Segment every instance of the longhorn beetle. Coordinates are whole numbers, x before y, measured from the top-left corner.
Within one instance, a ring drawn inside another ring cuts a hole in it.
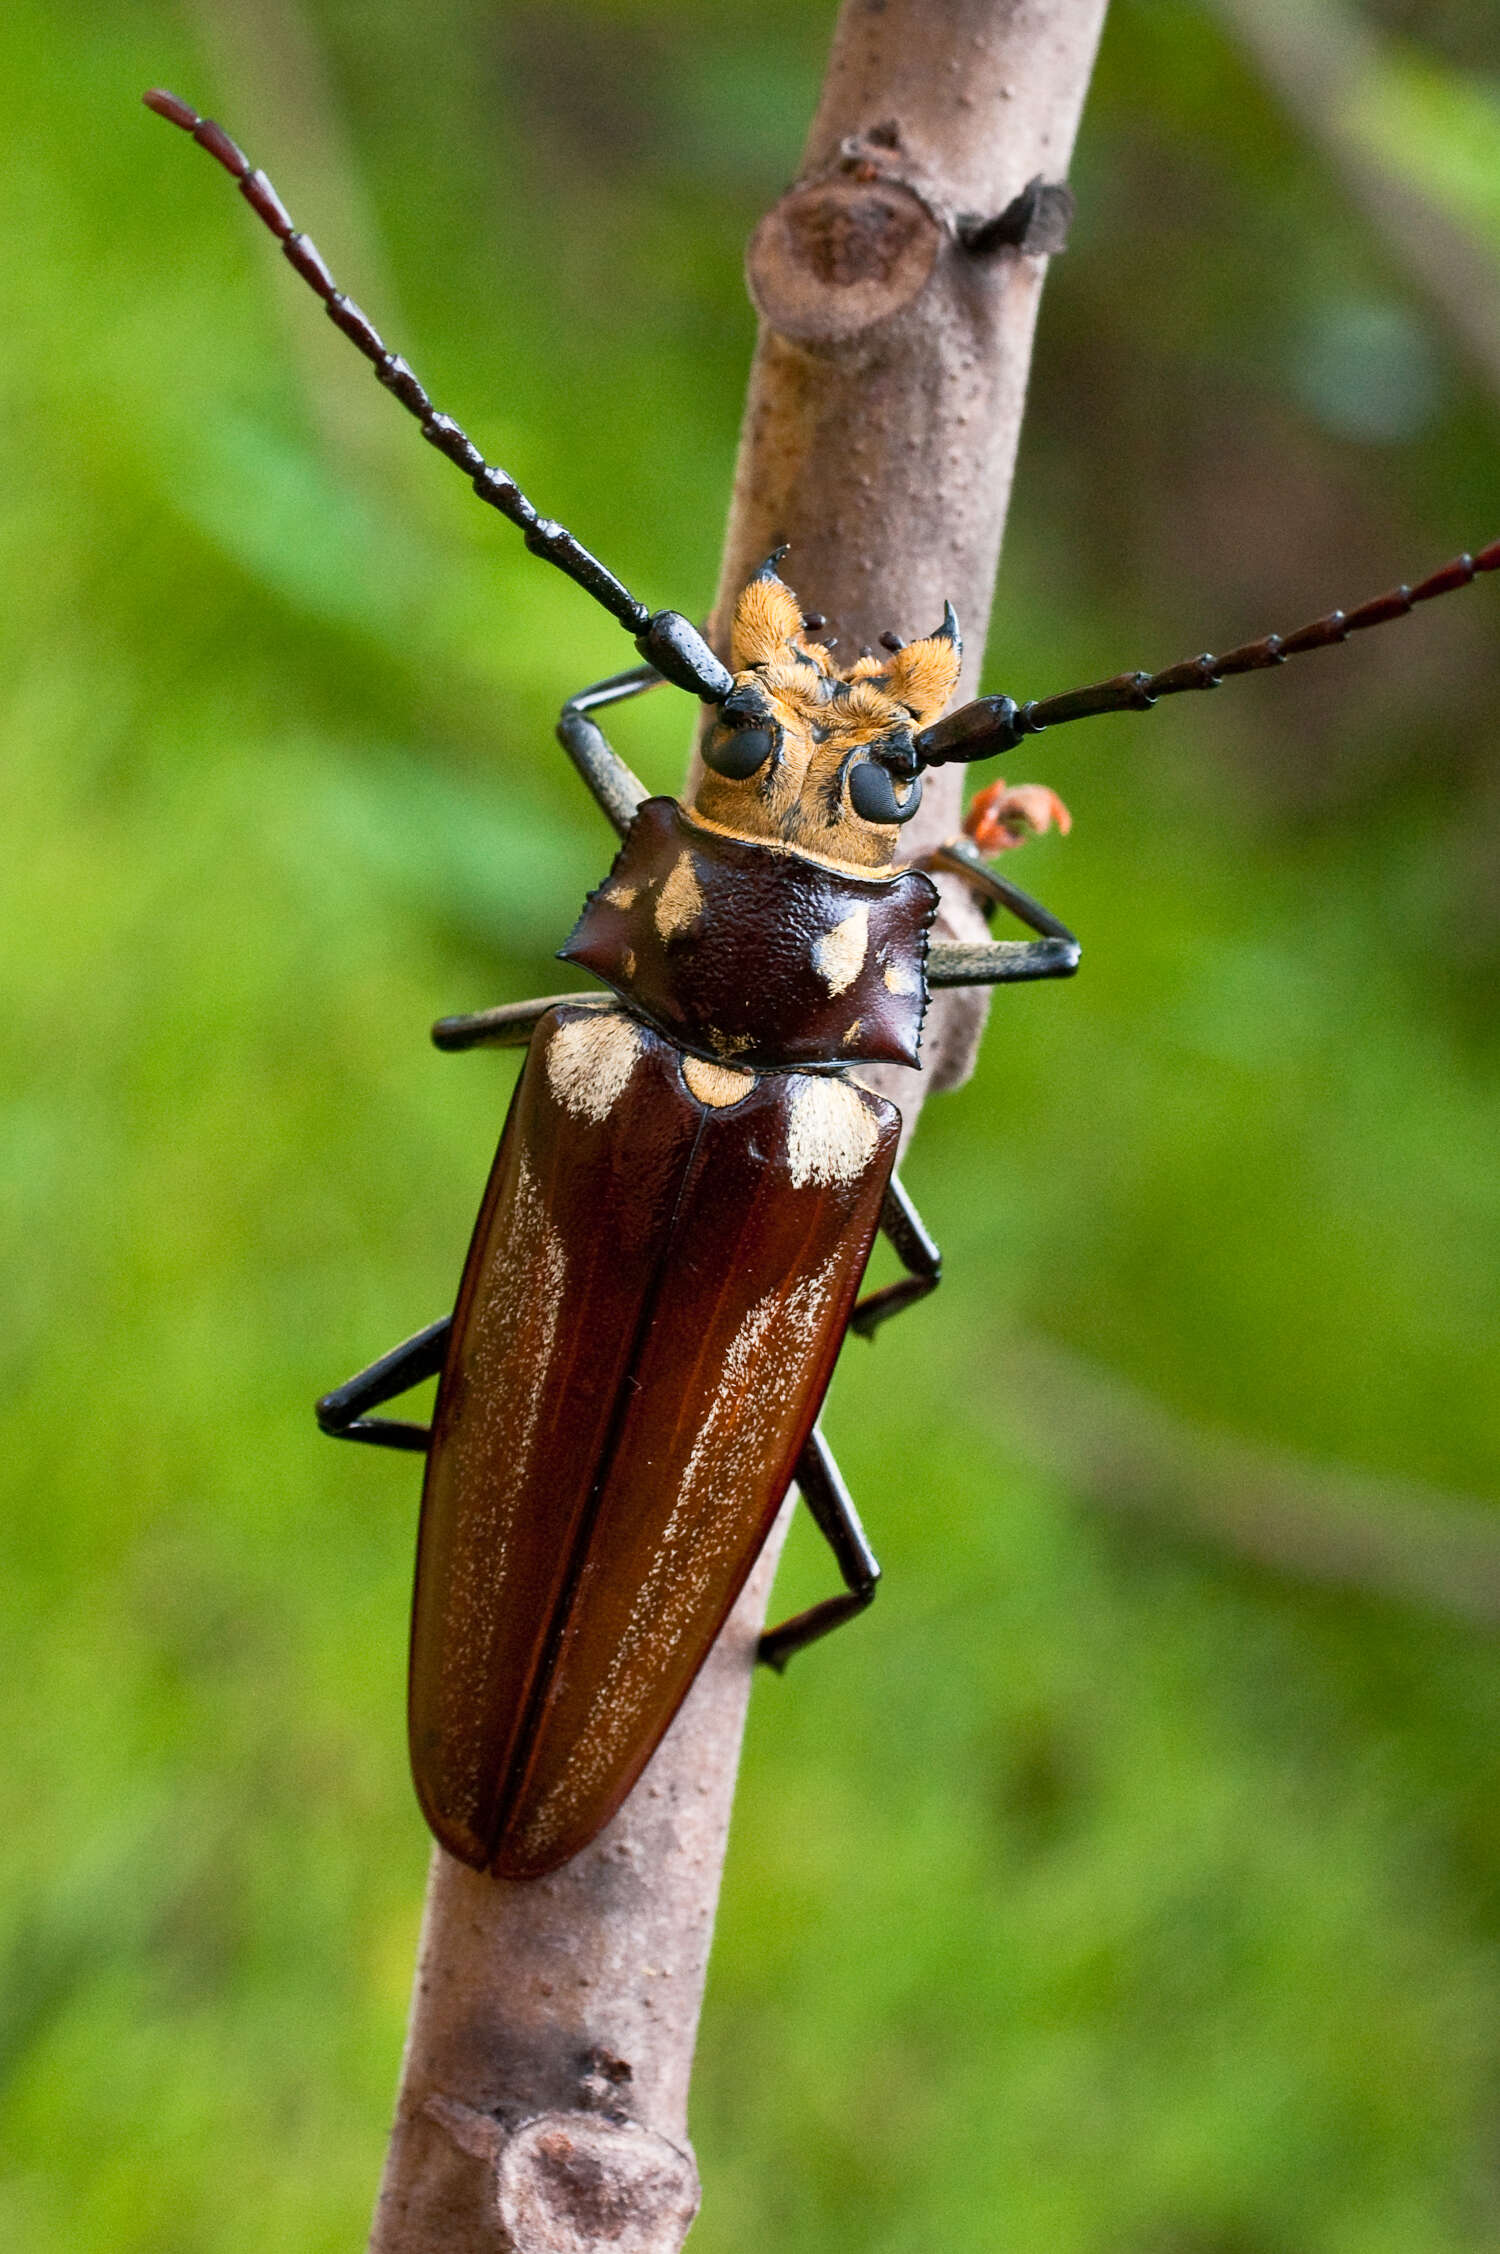
[[[1153,703],[1341,641],[1500,567],[1500,541],[1358,607],[1234,649],[1027,703],[989,695],[939,718],[958,681],[961,645],[951,604],[936,632],[839,667],[770,557],[738,598],[727,667],[685,616],[649,609],[482,454],[343,293],[270,184],[220,128],[169,92],[143,98],[214,156],[384,384],[485,500],[627,629],[642,662],[568,700],[556,732],[623,844],[559,954],[605,987],[440,1020],[433,1037],[446,1050],[486,1043],[527,1049],[452,1314],[430,1325],[317,1403],[326,1433],[426,1455],[411,1647],[409,1738],[418,1798],[440,1844],[465,1863],[515,1879],[541,1875],[576,1854],[617,1810],[678,1710],[794,1481],[831,1548],[846,1589],[763,1635],[759,1655],[775,1667],[871,1601],[879,1569],[816,1420],[845,1332],[865,1334],[936,1287],[940,1255],[894,1172],[897,1109],[861,1085],[854,1068],[877,1059],[914,1064],[931,989],[1071,976],[1079,943],[1053,915],[987,866],[988,856],[1067,811],[1040,786],[982,791],[960,837],[917,863],[899,861],[900,830],[918,809],[925,768],[988,758],[1061,723]],[[702,778],[690,803],[647,797],[593,715],[664,681],[711,707]],[[937,869],[964,877],[987,910],[1003,907],[1034,934],[1024,941],[929,945]],[[369,1413],[433,1374],[441,1376],[431,1430]],[[856,1296],[877,1229],[888,1237],[908,1274],[894,1285]]]

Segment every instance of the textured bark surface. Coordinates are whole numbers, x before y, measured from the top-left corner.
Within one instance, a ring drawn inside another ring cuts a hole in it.
[[[799,181],[755,231],[748,272],[763,324],[751,380],[716,618],[773,545],[792,543],[783,574],[850,653],[891,627],[904,635],[930,630],[951,598],[968,632],[962,696],[975,691],[1011,479],[1045,260],[1011,247],[966,251],[959,225],[1004,211],[1033,178],[1064,179],[1105,7],[1091,0],[846,0]],[[685,2127],[688,2081],[757,1634],[779,1548],[779,1528],[687,1702],[626,1806],[592,1847],[548,1880],[493,1882],[435,1854],[395,2130],[370,2245],[379,2254],[570,2254],[583,2247],[674,2254],[695,2212],[698,2186]],[[866,1072],[914,1118],[922,1093],[964,1077],[983,1018],[984,997],[939,996],[929,1016],[922,1075],[888,1066]],[[960,777],[953,769],[929,777],[924,809],[903,840],[913,854],[956,828]],[[976,937],[972,910],[956,901],[939,936]]]
[[[790,544],[781,572],[810,609],[824,613],[845,657],[892,629],[905,637],[932,630],[952,600],[966,639],[957,703],[977,694],[1046,260],[1003,247],[979,256],[963,248],[960,224],[1004,212],[1032,179],[1064,180],[1104,13],[1103,0],[1027,5],[1005,0],[847,0],[799,181],[755,230],[747,270],[763,328],[752,374],[716,611],[721,634],[737,591],[773,546]],[[975,991],[935,1000],[925,1029],[923,1074],[887,1068],[863,1076],[900,1104],[909,1133],[923,1097],[967,1077],[989,1002]],[[923,808],[902,839],[912,856],[957,829],[963,772],[955,766],[928,775]],[[936,939],[978,939],[984,929],[963,890],[948,880]]]
[[[653,2254],[680,2246],[697,2207],[697,2178],[686,2133],[688,2082],[756,1640],[780,1543],[774,1536],[689,1698],[635,1792],[605,1832],[581,1855],[549,1878],[524,1883],[489,1880],[434,1849],[398,2111],[371,2244],[381,2254],[573,2254],[573,2249],[606,2245],[621,2254]]]

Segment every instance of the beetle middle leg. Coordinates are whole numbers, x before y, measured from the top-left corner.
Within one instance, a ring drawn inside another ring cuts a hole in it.
[[[846,1585],[844,1594],[823,1600],[761,1635],[757,1647],[757,1659],[781,1672],[791,1656],[866,1608],[872,1602],[881,1573],[852,1500],[820,1429],[813,1428],[793,1474],[816,1525],[829,1544]]]
[[[331,1436],[412,1452],[426,1452],[431,1428],[408,1421],[372,1417],[364,1413],[396,1397],[442,1370],[453,1319],[450,1314],[432,1323],[318,1401],[315,1412],[320,1429]]]
[[[441,1018],[431,1028],[431,1039],[440,1050],[455,1052],[483,1045],[501,1047],[527,1047],[542,1018],[559,1007],[586,1007],[601,1011],[619,1008],[615,995],[584,990],[534,998],[523,1002],[497,1005],[484,1010]]]
[[[900,1280],[865,1295],[856,1305],[848,1328],[862,1337],[871,1338],[882,1322],[929,1295],[941,1281],[941,1253],[898,1177],[893,1175],[887,1189],[879,1226],[909,1273]]]

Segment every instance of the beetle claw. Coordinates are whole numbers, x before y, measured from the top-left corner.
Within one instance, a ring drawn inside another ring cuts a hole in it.
[[[975,796],[964,819],[964,833],[987,858],[1021,845],[1028,836],[1043,835],[1055,825],[1061,835],[1071,832],[1072,814],[1058,795],[1045,785],[1008,786],[1001,777]]]

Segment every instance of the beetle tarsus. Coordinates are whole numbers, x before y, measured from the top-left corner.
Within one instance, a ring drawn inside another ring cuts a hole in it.
[[[797,1463],[794,1478],[813,1519],[829,1545],[846,1585],[844,1594],[821,1601],[761,1635],[757,1645],[757,1660],[781,1673],[792,1656],[870,1606],[880,1578],[880,1568],[864,1532],[855,1506],[821,1431],[815,1426]]]
[[[345,1424],[325,1420],[320,1413],[319,1428],[332,1437],[380,1446],[399,1451],[426,1454],[431,1442],[431,1428],[408,1421],[376,1418],[361,1418]]]
[[[369,1417],[365,1412],[393,1399],[442,1369],[452,1324],[452,1315],[442,1317],[318,1400],[315,1411],[319,1428],[329,1436],[410,1452],[425,1452],[431,1439],[430,1428],[406,1421]]]
[[[941,1281],[941,1251],[931,1236],[898,1177],[893,1175],[887,1190],[879,1226],[908,1272],[905,1278],[869,1293],[857,1303],[850,1321],[850,1330],[869,1340],[884,1321],[931,1294]]]

